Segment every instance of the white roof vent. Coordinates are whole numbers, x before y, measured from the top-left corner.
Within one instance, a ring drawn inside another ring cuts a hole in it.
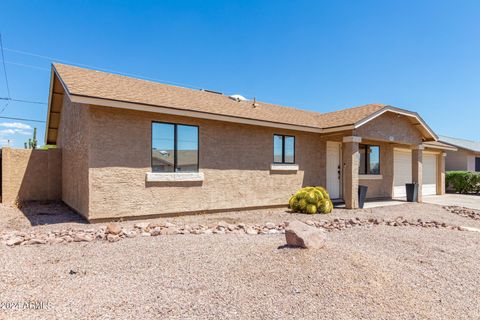
[[[243,101],[247,101],[248,99],[243,96],[238,94],[236,94],[228,96],[232,99],[237,101],[238,102]]]

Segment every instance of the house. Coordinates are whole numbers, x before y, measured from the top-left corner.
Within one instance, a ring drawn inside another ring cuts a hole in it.
[[[444,194],[445,146],[437,141],[438,137],[417,113],[387,105],[371,104],[323,114],[286,107],[205,90],[196,90],[168,85],[61,64],[52,64],[46,136],[46,144],[56,144],[61,155],[58,168],[59,192],[62,201],[91,221],[106,219],[252,208],[285,206],[290,196],[302,186],[325,185],[333,199],[343,199],[347,208],[358,208],[358,184],[368,186],[367,198],[405,198],[405,183],[416,182],[420,185],[419,202],[425,194]]]
[[[447,144],[454,147],[459,150],[453,150],[447,151],[446,168],[447,171],[463,171],[480,172],[480,142],[476,142],[468,140],[444,136],[440,136],[439,139],[442,143]]]

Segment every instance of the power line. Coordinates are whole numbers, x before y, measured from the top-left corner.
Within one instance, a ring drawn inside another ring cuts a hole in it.
[[[36,66],[33,65],[20,63],[6,60],[5,63],[8,64],[24,67],[36,69],[44,71],[50,71],[50,69]]]
[[[11,98],[10,90],[9,85],[6,68],[5,64],[4,51],[2,37],[1,32],[0,35],[0,48],[2,60],[3,67],[6,85],[7,93],[8,98]],[[2,114],[8,106],[10,102],[11,101],[7,101],[0,112],[0,114]]]
[[[115,70],[100,68],[93,66],[85,64],[77,63],[70,61],[48,56],[38,54],[25,51],[8,48],[4,50],[16,53],[44,59],[51,61],[57,61],[61,63],[69,64],[92,69],[105,72],[113,73],[125,76],[140,78],[146,80],[165,83],[173,85],[181,86],[190,88],[195,89],[203,89],[193,85],[182,83],[164,80],[152,78],[137,74],[120,72]]]
[[[10,97],[10,91],[9,86],[7,74],[5,65],[4,50],[3,45],[2,36],[0,33],[0,52],[1,50],[2,61],[4,73],[6,84],[7,94],[10,99],[11,95]]]
[[[26,100],[20,99],[16,99],[5,97],[0,97],[0,100],[5,100],[17,102],[20,102],[34,104],[38,104],[47,105],[47,103],[46,102],[36,101]]]
[[[45,123],[46,121],[30,119],[21,118],[9,117],[0,116],[0,119],[5,119],[14,120],[25,121],[32,122]]]

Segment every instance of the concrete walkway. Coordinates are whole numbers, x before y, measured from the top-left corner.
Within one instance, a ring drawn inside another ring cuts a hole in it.
[[[465,207],[477,210],[480,210],[480,195],[475,195],[453,194],[447,194],[443,195],[423,196],[423,202],[433,204],[451,206],[458,206]]]

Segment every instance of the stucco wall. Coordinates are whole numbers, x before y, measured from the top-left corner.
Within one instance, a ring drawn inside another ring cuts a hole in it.
[[[17,201],[52,200],[61,200],[61,151],[57,149],[43,150],[34,150],[3,148],[2,151],[2,203],[13,204]]]
[[[476,158],[474,154],[471,154],[467,156],[467,170],[471,172],[475,172],[475,158]]]
[[[84,216],[88,217],[89,202],[89,165],[88,161],[90,137],[89,128],[89,107],[81,104],[71,103],[67,96],[65,95],[62,110],[58,136],[57,145],[62,151],[62,199],[65,203]]]
[[[365,141],[361,143],[368,143],[374,145],[378,145],[380,148],[380,171],[381,179],[369,178],[368,177],[364,179],[360,178],[358,184],[368,186],[367,199],[372,198],[388,198],[392,197],[393,191],[394,167],[393,156],[394,158],[393,149],[393,145],[391,144],[372,141]]]
[[[185,212],[285,204],[290,195],[302,186],[323,184],[325,180],[325,146],[317,134],[213,121],[99,107],[91,107],[90,114],[90,202],[89,219]],[[205,176],[203,183],[146,183],[145,176],[151,169],[151,121],[161,121],[199,125],[199,160],[200,170]],[[273,160],[273,133],[296,135],[296,162],[300,168],[298,172],[270,172],[270,166]]]
[[[447,155],[445,160],[446,166],[446,171],[464,171],[468,170],[468,160],[469,152],[466,151],[461,149],[458,149],[458,151],[447,151]]]
[[[422,141],[422,135],[419,130],[417,130],[406,116],[401,115],[390,112],[387,112],[374,119],[366,124],[355,130],[355,135],[360,136],[365,140],[381,140],[396,143],[407,144],[411,145],[420,144]]]

